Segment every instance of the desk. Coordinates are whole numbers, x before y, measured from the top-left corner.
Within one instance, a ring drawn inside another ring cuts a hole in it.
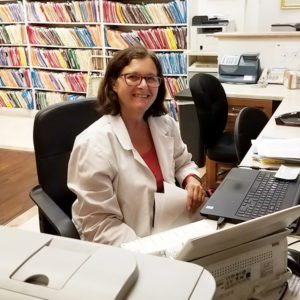
[[[300,90],[288,90],[289,92],[285,96],[278,107],[263,130],[260,134],[258,138],[259,139],[266,136],[276,138],[291,138],[300,137],[300,127],[296,127],[282,126],[276,125],[275,120],[275,116],[285,113],[295,111],[300,111]],[[270,167],[275,165],[270,165],[260,162],[254,161],[252,157],[253,150],[250,148],[248,152],[242,161],[240,165],[243,166],[252,166],[261,168],[265,168]]]
[[[262,109],[270,118],[276,110],[276,116],[280,113],[287,112],[295,110],[299,110],[300,106],[300,95],[300,90],[288,90],[282,85],[269,85],[265,87],[260,87],[259,85],[231,84],[222,84],[228,98],[229,112],[228,122],[226,130],[233,130],[234,122],[239,111],[242,107],[249,106],[254,106]],[[204,165],[204,152],[201,146],[199,129],[196,111],[193,103],[191,94],[189,89],[185,89],[177,94],[175,98],[178,102],[179,106],[179,119],[181,133],[183,141],[186,143],[189,151],[192,155],[195,162],[201,167]],[[276,127],[276,134],[286,136],[286,132],[290,132],[294,137],[293,133],[294,129],[290,128],[279,128],[275,124],[274,118],[271,118],[266,127],[266,129],[269,135]],[[249,155],[247,159],[242,161],[242,165],[251,165],[252,159],[249,162]],[[253,161],[253,165],[257,165]]]

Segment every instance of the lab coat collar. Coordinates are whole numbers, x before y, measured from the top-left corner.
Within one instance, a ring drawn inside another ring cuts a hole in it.
[[[110,115],[110,120],[112,127],[112,128],[116,135],[122,147],[126,150],[130,150],[134,149],[133,145],[131,141],[130,137],[124,122],[120,115],[116,115],[114,116]]]
[[[168,131],[170,125],[166,121],[164,117],[149,117],[148,120],[149,126],[152,136],[158,158],[163,176],[165,180],[168,180],[171,174],[169,174],[169,170],[173,163],[174,143],[174,138],[167,135]],[[135,158],[139,161],[145,166],[145,162],[134,148],[129,135],[126,127],[120,115],[110,116],[109,115],[112,127],[122,147],[126,150],[132,150]]]

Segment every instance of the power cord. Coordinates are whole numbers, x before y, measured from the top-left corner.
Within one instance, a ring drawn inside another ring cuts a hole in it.
[[[300,242],[300,238],[299,240],[294,241],[288,244],[288,247],[295,244]]]
[[[226,218],[224,217],[219,217],[217,221],[217,228],[216,229],[218,230],[222,228],[225,224]]]

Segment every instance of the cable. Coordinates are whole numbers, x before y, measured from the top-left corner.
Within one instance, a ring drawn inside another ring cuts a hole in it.
[[[216,229],[218,230],[222,228],[224,226],[226,218],[224,217],[219,217],[217,223],[217,228]]]
[[[282,300],[284,297],[287,291],[288,287],[288,282],[285,282],[285,286],[283,292],[278,300]]]
[[[295,244],[300,242],[300,238],[299,240],[297,240],[288,244],[288,247]]]

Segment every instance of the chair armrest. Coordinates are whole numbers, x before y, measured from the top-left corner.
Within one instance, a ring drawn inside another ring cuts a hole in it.
[[[30,197],[33,201],[38,207],[40,212],[48,221],[53,227],[59,236],[69,237],[71,238],[80,239],[78,232],[72,221],[68,215],[56,204],[42,188],[40,184],[32,189],[30,193]]]

